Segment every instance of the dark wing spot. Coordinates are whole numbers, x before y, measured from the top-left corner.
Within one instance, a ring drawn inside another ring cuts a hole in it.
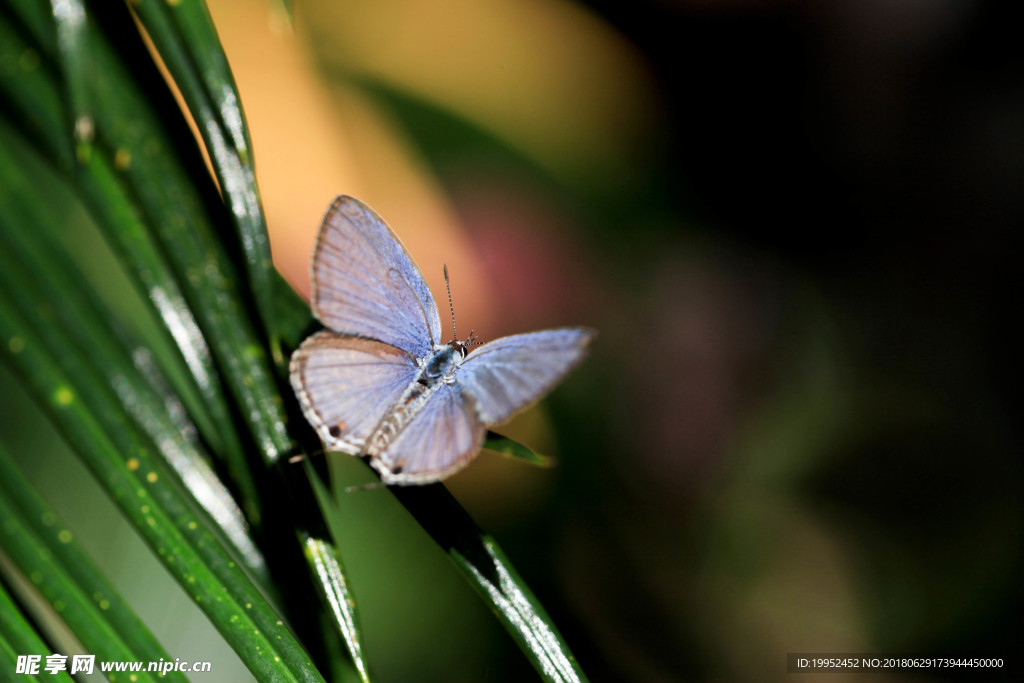
[[[344,422],[340,422],[335,425],[331,425],[328,429],[328,433],[333,437],[336,438],[340,437],[345,427]]]

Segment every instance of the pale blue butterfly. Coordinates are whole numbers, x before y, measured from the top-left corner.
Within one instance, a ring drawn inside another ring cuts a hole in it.
[[[385,484],[423,484],[441,480],[465,466],[480,450],[488,427],[505,421],[549,392],[584,356],[594,333],[584,328],[561,328],[499,338],[468,353],[473,338],[442,344],[439,312],[423,277],[395,233],[373,210],[355,198],[340,195],[331,205],[321,225],[312,260],[312,312],[328,328],[305,340],[291,358],[290,378],[305,415],[329,449],[367,457]]]

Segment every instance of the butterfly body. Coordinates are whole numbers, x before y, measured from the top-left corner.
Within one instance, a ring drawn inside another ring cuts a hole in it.
[[[364,451],[366,455],[377,456],[383,453],[392,440],[411,420],[442,384],[452,384],[455,380],[455,371],[465,354],[464,347],[453,342],[435,348],[430,357],[417,361],[421,368],[418,375],[386,415],[368,440]]]
[[[454,373],[465,356],[465,347],[457,342],[453,342],[435,348],[431,356],[424,364],[422,375],[417,381],[422,384],[431,385],[437,381],[442,381],[450,383],[454,380]]]
[[[291,358],[290,378],[305,414],[328,448],[367,458],[385,484],[422,484],[440,480],[467,464],[479,451],[488,427],[502,422],[537,400],[582,359],[593,332],[580,328],[564,328],[504,337],[468,351],[469,340],[440,343],[440,322],[435,302],[420,273],[394,233],[370,208],[352,197],[337,197],[324,219],[314,252],[312,310],[327,329],[307,338]]]

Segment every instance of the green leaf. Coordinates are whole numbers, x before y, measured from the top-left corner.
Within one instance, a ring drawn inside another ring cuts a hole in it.
[[[18,289],[0,288],[0,338],[9,340],[6,349],[16,348],[11,364],[63,432],[67,440],[168,569],[258,677],[275,680],[321,680],[305,652],[282,623],[281,619],[221,545],[209,542],[216,533],[216,525],[199,510],[174,473],[157,454],[159,449],[128,418],[117,396],[106,387],[89,362],[90,352],[56,334],[36,302],[22,298]]]
[[[502,454],[540,467],[549,468],[554,466],[553,458],[536,453],[528,447],[508,437],[488,431],[483,448],[497,452]]]
[[[131,197],[131,190],[118,167],[132,165],[131,155],[125,149],[112,154],[103,147],[94,150],[75,175],[81,195],[106,233],[110,244],[126,263],[130,264],[137,288],[154,311],[165,322],[159,333],[180,350],[180,357],[173,361],[179,368],[171,376],[184,379],[186,385],[176,381],[176,387],[186,399],[198,391],[206,408],[199,411],[193,403],[190,411],[216,452],[226,460],[242,493],[243,506],[254,511],[255,487],[221,383],[211,352],[168,261],[150,234],[139,206]],[[64,115],[54,75],[47,70],[44,63],[33,69],[30,77],[18,77],[21,71],[16,71],[13,78],[0,78],[0,87],[16,105],[11,112],[23,126],[32,129],[32,121],[46,121],[41,150],[60,168],[70,172],[70,137],[61,136]],[[23,187],[30,182],[33,161],[22,154],[8,160],[8,171],[29,195],[36,187]],[[12,39],[0,41],[0,50],[6,49],[11,57],[33,53],[4,22],[0,14],[0,37]],[[47,239],[57,243],[67,238],[59,228],[48,234]],[[50,221],[36,224],[45,231],[51,226]],[[47,24],[36,21],[43,31]],[[9,153],[18,152],[15,144]]]
[[[93,80],[92,74],[93,62],[89,51],[86,30],[86,8],[80,0],[52,0],[51,4],[53,17],[56,25],[58,52],[65,75],[64,83],[67,89],[67,98],[73,115],[76,158],[81,162],[87,160],[91,151],[94,129],[90,103],[91,94],[87,84]]]
[[[305,551],[305,555],[324,599],[330,610],[332,622],[339,632],[349,651],[350,656],[362,681],[369,681],[368,665],[363,654],[355,604],[335,545],[327,540],[302,534],[302,541]]]
[[[0,671],[16,671],[18,655],[38,655],[42,658],[41,662],[45,664],[45,656],[52,652],[14,602],[4,587],[4,582],[0,579]],[[68,673],[58,672],[55,676],[47,673],[47,680],[73,683]],[[18,681],[37,681],[36,676],[25,674]],[[46,671],[41,666],[40,671]]]
[[[65,623],[70,627],[89,652],[104,660],[154,661],[171,659],[136,615],[77,545],[66,526],[35,492],[31,484],[14,465],[4,448],[0,448],[0,518],[5,519],[0,532],[5,550]],[[176,681],[187,681],[182,674],[171,672],[163,678]],[[156,680],[146,674],[141,680]]]
[[[317,586],[330,610],[332,622],[345,644],[362,681],[369,681],[369,667],[363,652],[361,631],[356,607],[336,544],[303,532],[301,538],[308,564],[316,579]],[[306,475],[325,518],[332,505],[330,495],[307,459],[304,464]]]
[[[178,582],[191,595],[256,676],[271,680],[321,680],[304,651],[239,567],[217,544],[211,543],[209,523],[204,516],[196,515],[175,487],[166,485],[174,475],[165,469],[120,412],[119,405],[97,390],[77,354],[68,353],[58,362],[49,352],[36,324],[19,315],[7,297],[0,292],[0,334],[5,339],[19,338],[21,346],[13,365],[41,403],[45,404],[67,439]]]
[[[282,276],[275,271],[275,307],[281,344],[283,348],[289,352],[297,348],[303,339],[319,324],[314,319],[308,305]],[[287,371],[287,362],[280,367]]]
[[[60,90],[49,64],[45,61],[37,48],[26,41],[20,31],[0,14],[0,62],[12,66],[0,72],[0,89],[10,113],[18,113],[19,122],[58,167],[69,170],[73,165],[73,155],[70,135],[66,135],[65,112],[62,107]],[[45,28],[48,17],[44,14],[41,19],[35,18],[35,22]],[[40,8],[41,3],[31,3],[31,7]]]
[[[238,274],[214,225],[225,215],[216,192],[197,151],[179,143],[191,135],[182,117],[173,115],[174,103],[135,29],[125,5],[104,3],[95,8],[111,33],[118,36],[116,49],[87,17],[85,24],[88,52],[96,77],[87,84],[95,126],[95,140],[88,161],[101,154],[106,160],[96,173],[111,169],[117,172],[93,180],[99,187],[83,182],[83,197],[112,246],[156,308],[165,302],[160,295],[180,292],[187,306],[179,306],[173,300],[159,312],[191,313],[209,347],[218,368],[256,438],[262,456],[270,463],[293,448],[284,427],[284,417],[265,347],[257,335],[245,298],[240,295]],[[149,268],[159,254],[169,267],[160,269],[162,284],[174,283],[175,287],[153,290]],[[46,45],[50,39],[43,22],[25,20],[38,44]],[[124,208],[115,215],[129,220],[111,222],[110,200]],[[13,6],[25,17],[33,14],[21,0]],[[81,71],[62,74],[65,79],[83,76]],[[32,119],[33,111],[21,111],[22,118]],[[139,224],[149,226],[144,232],[136,229]],[[186,358],[197,355],[184,348]]]
[[[0,282],[10,288],[15,299],[22,299],[26,308],[47,308],[53,317],[53,331],[62,330],[62,336],[92,350],[91,363],[130,414],[155,443],[159,443],[167,462],[187,484],[193,496],[217,524],[224,540],[234,546],[238,556],[254,575],[266,584],[266,564],[251,538],[246,521],[231,495],[199,451],[199,442],[185,438],[185,434],[194,431],[182,407],[178,406],[179,422],[174,422],[172,402],[178,399],[169,392],[167,381],[152,363],[150,351],[131,339],[125,330],[116,329],[74,264],[61,250],[53,229],[62,216],[47,210],[48,206],[25,201],[30,189],[25,172],[29,163],[13,164],[7,156],[7,149],[0,148],[0,180],[5,184],[0,193],[8,215],[0,219]],[[47,273],[49,290],[60,295],[48,295],[35,273]],[[7,223],[18,221],[20,226],[12,229]]]
[[[42,290],[16,286],[16,299],[0,302],[0,315],[5,315],[9,332],[18,329],[19,333],[10,337],[10,348],[19,349],[13,364],[33,385],[40,398],[63,405],[74,403],[82,396],[89,409],[75,416],[79,420],[57,420],[73,442],[92,456],[87,462],[98,474],[121,505],[130,504],[135,495],[110,489],[112,474],[125,476],[124,468],[117,470],[119,465],[126,465],[129,476],[121,484],[123,491],[138,488],[137,497],[141,499],[148,516],[128,515],[165,561],[182,564],[179,556],[187,550],[175,547],[174,524],[165,529],[168,518],[158,519],[158,506],[148,504],[155,501],[145,496],[147,487],[167,506],[166,515],[185,512],[190,507],[190,498],[168,468],[160,469],[159,461],[149,459],[153,445],[163,454],[169,444],[180,450],[180,440],[175,444],[175,432],[180,433],[180,425],[175,429],[152,408],[151,395],[154,390],[165,402],[168,397],[158,363],[144,362],[133,376],[126,361],[134,355],[137,362],[147,354],[129,353],[123,344],[120,350],[122,359],[114,359],[113,369],[107,376],[108,391],[99,390],[106,365],[89,365],[90,343],[100,346],[99,357],[108,360],[114,346],[109,337],[104,339],[86,333],[84,341],[68,330],[83,322],[66,314],[77,306],[73,301],[76,287],[65,282],[39,282]],[[178,173],[179,188],[173,187],[175,178],[169,175],[160,176],[160,171],[177,168],[173,159],[169,165],[136,156],[126,147],[111,148],[103,124],[105,110],[115,123],[124,125],[117,133],[130,134],[140,118],[131,104],[146,104],[140,95],[132,102],[133,83],[126,78],[127,72],[104,48],[102,37],[91,33],[98,46],[94,49],[98,60],[109,59],[110,70],[104,70],[105,81],[94,85],[98,91],[108,90],[121,97],[124,111],[118,113],[106,95],[96,97],[100,133],[98,143],[81,169],[73,177],[83,195],[90,203],[120,257],[129,265],[140,282],[152,273],[150,268],[155,262],[158,272],[171,273],[162,283],[176,286],[184,280],[172,269],[159,268],[166,252],[164,244],[152,241],[151,216],[144,210],[147,204],[139,199],[139,185],[131,182],[131,171],[145,165],[155,182],[150,185],[168,186],[195,197],[194,179],[183,172]],[[290,667],[295,678],[315,680],[319,678],[314,668],[283,626],[280,617],[273,613],[261,597],[253,593],[243,575],[223,577],[223,589],[250,613],[221,610],[221,619],[210,612],[219,610],[225,596],[201,591],[194,596],[219,629],[243,635],[239,638],[227,637],[255,672],[265,671],[262,677],[276,680],[283,677],[272,673],[282,665]],[[224,373],[243,406],[237,413],[251,419],[256,412],[245,401],[263,399],[275,414],[259,423],[284,436],[280,396],[265,364],[263,385],[258,382],[261,373],[246,370],[246,362],[266,358],[262,345],[254,336],[249,350],[256,349],[254,353],[232,353],[237,371]],[[6,220],[22,222],[9,232],[21,236],[35,236],[37,221],[49,226],[56,221],[40,215],[41,206],[53,203],[35,189],[25,173],[26,158],[0,160],[0,166],[24,186],[12,183],[0,201],[6,207],[19,207],[18,214]],[[189,518],[182,515],[176,518],[178,532],[193,535],[200,562],[206,562],[213,575],[224,568],[237,572],[237,566],[217,548],[209,548],[209,531],[217,531],[202,514]],[[235,293],[218,293],[208,288],[202,291],[207,297],[199,302],[214,309],[229,304],[235,309],[224,317],[235,334],[246,329],[245,302]],[[210,259],[218,259],[217,250],[201,247],[207,262],[192,258],[195,253],[179,256],[183,263],[198,261],[198,268],[186,269],[186,280],[191,277],[193,285],[204,285],[211,274]],[[206,220],[197,201],[183,211],[172,191],[162,208],[156,202],[147,205],[155,209],[153,222],[159,225],[169,212],[160,210],[168,207],[190,217]],[[168,325],[173,328],[184,313],[191,316],[196,303],[183,297],[180,303],[156,308]],[[62,314],[59,322],[69,327],[62,332],[47,324],[46,313],[50,302],[57,302]],[[158,140],[166,134],[154,113],[149,111],[152,130],[136,130],[142,140],[151,131]],[[201,471],[201,461],[189,461],[182,476],[192,482]],[[118,400],[149,438],[125,423],[123,411],[113,408]],[[159,304],[163,292],[152,288],[142,288],[152,303]],[[175,146],[168,144],[161,148],[152,146],[143,149],[149,156],[162,157],[160,150],[173,150]],[[100,438],[81,438],[83,429],[98,437],[103,429],[113,439],[107,444]],[[179,581],[193,582],[202,573],[193,571],[187,575],[174,571]],[[12,152],[18,148],[11,130],[6,130],[9,145],[2,152]],[[26,272],[12,268],[14,285],[26,279]],[[200,386],[219,386],[220,380],[209,374]],[[206,441],[217,436],[217,431],[200,426]],[[43,266],[43,273],[59,272],[60,266]],[[140,251],[153,257],[152,261],[139,261]],[[200,336],[188,331],[184,336],[189,342]],[[290,291],[280,298],[284,301],[295,301]],[[62,345],[73,350],[66,357],[60,353]],[[86,353],[79,354],[78,345],[85,341]],[[254,504],[250,509],[254,516],[258,515],[260,508]],[[32,118],[32,112],[20,111],[25,120]],[[122,462],[114,458],[117,450],[123,451]],[[123,210],[110,211],[111,204],[123,206]],[[264,453],[276,457],[275,449],[264,449]],[[213,349],[230,355],[222,345]],[[98,421],[106,427],[90,424],[90,419]],[[280,445],[289,445],[286,436],[280,440]],[[231,268],[229,261],[221,259],[219,263]],[[244,468],[236,472],[242,476],[247,472]],[[265,443],[257,433],[255,441]],[[137,470],[140,474],[133,478],[129,475]],[[40,318],[38,308],[42,308],[45,314]],[[25,220],[25,213],[32,214],[31,219]],[[149,357],[164,363],[166,359]],[[197,366],[191,363],[187,366],[192,370]],[[84,323],[87,329],[94,320]],[[149,382],[138,382],[140,376]],[[209,239],[216,239],[211,230]],[[34,354],[41,347],[41,354]]]
[[[276,350],[278,337],[275,325],[273,267],[268,236],[256,181],[249,138],[236,85],[205,4],[194,0],[182,0],[172,5],[158,0],[139,0],[133,8],[153,41],[199,127],[237,231],[250,286],[264,325],[269,332],[271,347]]]
[[[544,679],[553,682],[587,681],[578,663],[547,613],[492,538],[481,531],[442,483],[424,486],[388,487],[427,532],[447,553],[481,597],[490,604],[505,627]]]
[[[162,252],[166,255],[184,295],[212,351],[218,367],[253,434],[264,460],[271,464],[294,447],[284,427],[284,415],[264,345],[258,337],[239,286],[239,273],[228,257],[207,204],[197,185],[205,173],[196,158],[190,171],[174,152],[175,144],[153,106],[131,79],[123,60],[142,57],[145,53],[141,44],[129,45],[121,40],[117,54],[97,31],[92,31],[97,67],[107,76],[95,82],[97,136],[112,150],[130,155],[131,161],[121,172]],[[147,72],[146,88],[159,89],[169,98],[159,74],[154,70]],[[108,18],[120,28],[128,29],[128,19],[119,15]],[[183,123],[178,135],[189,135]],[[129,262],[137,273],[141,264]],[[132,252],[124,249],[123,254],[130,259]]]

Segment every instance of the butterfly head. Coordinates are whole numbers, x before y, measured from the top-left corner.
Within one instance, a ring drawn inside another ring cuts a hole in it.
[[[468,346],[483,343],[478,341],[474,331],[471,331],[467,339],[463,341],[460,341],[454,337],[448,345],[449,346],[459,353],[462,358],[465,358],[468,352]]]

